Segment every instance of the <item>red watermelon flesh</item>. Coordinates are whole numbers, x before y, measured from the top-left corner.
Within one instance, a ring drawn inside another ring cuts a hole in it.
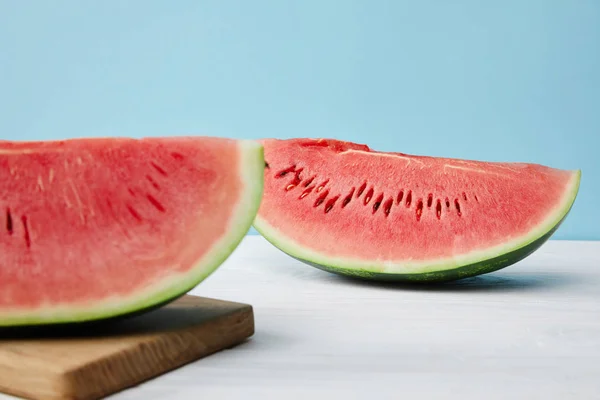
[[[31,324],[80,321],[109,317],[139,310],[179,296],[195,286],[221,264],[249,229],[261,199],[264,163],[262,146],[257,142],[205,137],[174,137],[137,139],[121,138],[84,139],[37,142],[0,142],[0,177],[3,183],[0,193],[0,250],[3,256],[0,262],[0,325]]]
[[[580,172],[561,170],[533,164],[487,162],[422,156],[375,151],[364,145],[330,139],[296,139],[284,140],[268,139],[263,141],[266,161],[264,197],[254,225],[259,232],[279,248],[301,260],[333,272],[383,279],[448,280],[485,273],[511,264],[529,254],[555,230],[571,208],[579,188]]]

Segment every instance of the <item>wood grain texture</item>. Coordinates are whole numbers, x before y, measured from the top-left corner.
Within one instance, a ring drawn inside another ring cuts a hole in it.
[[[45,400],[84,400],[100,398],[136,384],[228,347],[238,344],[254,333],[254,320],[252,307],[248,305],[188,295],[162,308],[134,318],[61,331],[45,330],[43,339],[39,339],[40,332],[31,333],[11,330],[0,332],[3,336],[0,340],[0,391],[27,398]]]

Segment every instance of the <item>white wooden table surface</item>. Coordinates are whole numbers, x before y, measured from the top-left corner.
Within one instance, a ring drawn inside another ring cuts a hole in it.
[[[524,261],[492,274],[455,283],[426,288],[361,283],[317,270],[292,259],[274,248],[259,236],[249,236],[219,270],[194,290],[193,294],[248,303],[254,306],[257,332],[248,342],[232,349],[221,352],[114,396],[118,400],[185,399],[344,399],[600,399],[600,242],[551,241]]]

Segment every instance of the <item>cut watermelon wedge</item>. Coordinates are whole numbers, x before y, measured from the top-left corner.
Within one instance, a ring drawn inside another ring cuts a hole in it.
[[[542,245],[560,225],[573,205],[580,183],[581,171],[565,171],[539,165],[519,163],[498,163],[418,156],[374,151],[365,145],[328,139],[263,140],[266,161],[264,197],[254,225],[264,237],[284,252],[311,265],[331,272],[370,279],[434,282],[448,281],[491,272],[508,266],[526,257]]]
[[[264,166],[263,149],[259,142],[206,137],[138,138],[112,138],[38,142],[0,142],[0,178],[3,184],[0,194],[0,214],[2,233],[0,237],[0,326],[80,322],[126,315],[159,306],[186,293],[213,272],[233,251],[251,226],[262,196]]]

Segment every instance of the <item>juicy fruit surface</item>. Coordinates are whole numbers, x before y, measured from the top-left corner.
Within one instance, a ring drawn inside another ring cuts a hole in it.
[[[259,202],[262,188],[262,146],[235,140],[203,137],[124,139],[84,139],[44,142],[0,142],[0,180],[4,183],[0,193],[0,253],[0,317],[22,311],[39,309],[39,320],[45,312],[50,320],[54,309],[80,308],[83,314],[103,301],[116,312],[127,306],[127,299],[146,291],[150,302],[153,293],[166,290],[169,284],[182,286],[176,281],[195,268],[215,268],[243,236],[250,225]],[[196,271],[185,289],[208,274]],[[249,169],[248,177],[240,172]],[[220,245],[218,255],[212,251]],[[67,310],[63,319],[70,319]]]
[[[435,264],[445,263],[447,268],[462,265],[457,257],[518,242],[539,229],[539,238],[552,229],[569,209],[578,187],[579,172],[559,170],[539,165],[522,163],[498,163],[376,152],[364,145],[334,140],[297,139],[287,140],[268,139],[263,141],[268,167],[265,172],[265,192],[255,225],[258,230],[274,242],[288,248],[296,248],[296,257],[319,263],[316,259],[335,260],[339,264],[346,262],[361,265],[373,272],[416,273],[423,272]]]

